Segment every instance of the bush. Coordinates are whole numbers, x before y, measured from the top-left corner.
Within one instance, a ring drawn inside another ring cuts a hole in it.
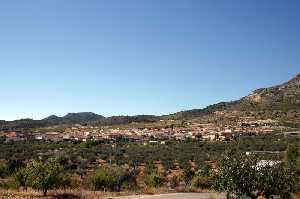
[[[183,174],[183,178],[184,180],[186,185],[190,184],[191,181],[195,175],[195,171],[194,171],[190,169],[185,169]]]
[[[136,184],[135,177],[135,173],[132,169],[132,171],[127,171],[119,167],[101,167],[94,171],[94,173],[88,178],[88,182],[87,183],[90,189],[95,190],[100,190],[107,191],[105,190],[116,191],[120,191],[123,185],[127,187],[132,187],[130,186]]]
[[[209,189],[210,187],[210,185],[208,177],[200,176],[194,176],[190,183],[192,188],[201,189]]]
[[[9,172],[8,173],[8,168],[6,164],[0,164],[0,178],[3,178],[7,177]]]
[[[23,161],[17,160],[9,160],[7,164],[7,168],[9,173],[9,175],[11,175],[15,172],[20,168],[24,166],[25,165],[21,162]]]
[[[3,181],[5,182],[0,182],[0,189],[8,189],[6,190],[11,189],[17,189],[17,186],[15,182],[11,181]]]
[[[153,174],[149,174],[151,175],[146,175],[145,178],[145,184],[149,187],[153,187],[157,188],[163,186],[165,182],[165,178],[161,175]]]

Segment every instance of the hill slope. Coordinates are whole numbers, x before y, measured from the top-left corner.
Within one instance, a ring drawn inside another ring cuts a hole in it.
[[[296,110],[300,110],[300,73],[297,76],[290,80],[284,83],[277,86],[266,88],[257,89],[247,96],[235,101],[229,102],[222,102],[217,104],[211,105],[203,109],[198,109],[183,111],[173,114],[167,116],[165,117],[176,119],[185,119],[193,117],[200,117],[204,115],[210,114],[216,111],[229,110],[247,111],[260,110],[279,110],[283,111]]]

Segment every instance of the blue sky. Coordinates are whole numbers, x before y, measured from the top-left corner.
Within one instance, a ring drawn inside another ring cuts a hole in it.
[[[105,116],[118,115],[153,114],[160,115],[188,109],[204,107],[217,102],[238,99],[257,88],[278,84],[291,78],[300,72],[300,28],[299,24],[300,14],[300,2],[296,0],[285,1],[281,0],[163,0],[90,0],[86,1],[72,0],[14,0],[0,1],[0,87],[1,91],[0,106],[0,119],[9,120],[23,118],[33,118],[38,119],[54,114],[61,116],[69,112],[92,111]]]

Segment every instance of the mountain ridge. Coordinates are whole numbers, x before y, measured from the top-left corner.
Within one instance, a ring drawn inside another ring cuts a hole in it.
[[[245,111],[272,110],[282,110],[286,111],[291,110],[300,110],[300,73],[295,76],[295,77],[288,81],[278,85],[266,88],[260,88],[253,91],[248,95],[243,97],[238,100],[227,102],[220,102],[216,104],[210,105],[202,109],[197,109],[182,111],[168,115],[175,119],[182,119],[194,117],[200,117],[207,114],[210,114],[216,111],[231,110]]]
[[[153,115],[117,116],[106,117],[90,112],[69,113],[61,117],[55,115],[51,115],[48,117],[41,120],[24,119],[12,121],[9,122],[1,120],[0,124],[2,127],[8,124],[11,124],[7,126],[24,126],[28,127],[37,126],[43,126],[59,124],[68,124],[79,123],[84,124],[91,123],[101,125],[127,124],[134,122],[154,122],[163,119],[188,119],[196,117],[201,117],[207,115],[212,114],[216,111],[230,110],[247,111],[272,110],[281,110],[285,111],[292,110],[300,110],[300,72],[292,79],[279,85],[266,88],[260,88],[253,91],[248,95],[236,100],[228,102],[222,102],[204,107],[206,108],[187,110],[178,112],[167,115],[157,116]]]
[[[90,122],[99,120],[105,118],[101,115],[99,115],[92,112],[80,112],[76,113],[69,113],[62,117],[59,117],[55,115],[52,115],[46,118],[42,119],[42,121],[50,122],[55,123],[72,123],[72,122],[76,123]]]

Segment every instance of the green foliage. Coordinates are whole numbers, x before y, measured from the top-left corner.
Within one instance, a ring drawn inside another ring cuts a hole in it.
[[[248,156],[243,153],[239,153],[235,148],[226,152],[223,158],[220,160],[218,170],[216,174],[215,188],[221,191],[225,191],[229,193],[234,193],[238,196],[246,195],[251,196],[252,191],[256,190],[257,181],[256,168],[255,168],[258,163],[257,157],[253,155]]]
[[[133,183],[135,184],[135,177],[136,173],[133,171],[127,171],[119,167],[101,167],[94,171],[92,175],[88,178],[88,182],[87,183],[90,189],[95,190],[102,190],[107,191],[105,190],[116,191],[120,191],[122,186],[123,185],[127,185],[125,186],[130,187],[130,184]]]
[[[119,165],[126,163],[130,164],[130,166],[136,167],[145,162],[147,167],[148,163],[159,159],[166,170],[174,168],[174,160],[177,160],[181,168],[186,169],[190,167],[188,161],[191,160],[196,164],[196,166],[207,171],[205,167],[204,161],[209,160],[217,160],[221,154],[229,144],[225,142],[216,142],[212,143],[195,141],[170,141],[167,145],[145,146],[140,142],[130,142],[126,141],[122,142],[118,142],[114,148],[111,147],[111,143],[106,143],[98,144],[92,147],[95,143],[90,144],[86,143],[71,142],[67,141],[57,142],[27,141],[21,141],[19,142],[14,142],[4,143],[0,145],[0,159],[24,161],[30,159],[37,159],[41,157],[46,160],[49,156],[49,151],[54,151],[57,149],[64,148],[61,155],[65,158],[61,158],[60,162],[68,172],[73,172],[79,169],[82,171],[86,170],[88,165],[95,165],[95,159],[99,158],[110,162],[110,157],[114,156],[113,162]],[[296,139],[290,139],[286,137],[273,135],[271,136],[252,136],[239,138],[239,146],[241,150],[246,151],[258,150],[277,151],[284,151],[289,143],[294,143]],[[81,146],[86,144],[90,146],[84,147]]]
[[[0,164],[0,178],[3,178],[7,177],[9,172],[8,173],[8,168],[6,164]]]
[[[185,169],[183,174],[183,178],[185,182],[186,185],[190,184],[191,180],[193,179],[195,175],[195,171],[191,169]]]
[[[11,160],[9,161],[5,164],[0,164],[0,178],[5,178],[11,176],[16,170],[22,166],[22,163],[19,161],[15,160]]]
[[[259,177],[258,181],[259,185],[258,189],[260,189],[264,194],[266,198],[270,198],[273,195],[277,195],[281,197],[283,199],[292,199],[291,193],[294,193],[298,190],[296,190],[298,181],[296,172],[293,168],[289,167],[285,167],[281,165],[277,165],[273,166],[266,166],[260,169]]]
[[[9,181],[0,181],[0,189],[8,189],[6,190],[11,189],[17,189],[17,186],[15,182],[13,181],[7,180]]]
[[[20,168],[24,166],[22,162],[23,161],[12,159],[14,160],[9,160],[7,164],[8,170],[9,173],[12,174]]]
[[[29,173],[30,175],[29,170],[29,168],[22,168],[20,169],[14,174],[14,178],[17,186],[19,187],[23,187],[26,190],[29,185],[30,187],[29,180],[29,176],[30,178]]]
[[[144,172],[146,175],[149,175],[155,172],[156,170],[155,166],[154,166],[153,162],[149,162],[145,165]]]
[[[297,160],[297,158],[299,155],[298,149],[295,144],[288,144],[286,152],[287,163],[288,162],[292,164],[295,164]]]
[[[94,141],[85,141],[87,142],[82,142],[80,145],[81,148],[91,148],[95,146],[97,146],[98,143]]]
[[[216,172],[214,174],[214,188],[219,191],[223,191],[228,193],[228,195],[233,194],[240,198],[245,196],[252,197],[258,197],[253,194],[257,191],[267,197],[274,195],[279,195],[281,198],[286,199],[290,198],[292,193],[296,191],[297,177],[296,178],[297,173],[293,169],[280,164],[272,164],[260,165],[259,163],[260,159],[254,155],[247,155],[241,152],[235,148],[226,152],[223,157],[219,162],[219,165]]]
[[[146,175],[145,178],[145,184],[149,187],[153,187],[157,188],[163,186],[165,182],[165,177],[161,175],[157,174],[149,174],[151,175]]]
[[[42,191],[44,195],[46,195],[49,189],[58,188],[65,188],[70,185],[71,180],[66,176],[63,167],[58,163],[57,159],[48,159],[45,163],[34,161],[28,166],[17,171],[14,177],[17,185],[25,188],[30,187],[37,190],[41,190]]]

